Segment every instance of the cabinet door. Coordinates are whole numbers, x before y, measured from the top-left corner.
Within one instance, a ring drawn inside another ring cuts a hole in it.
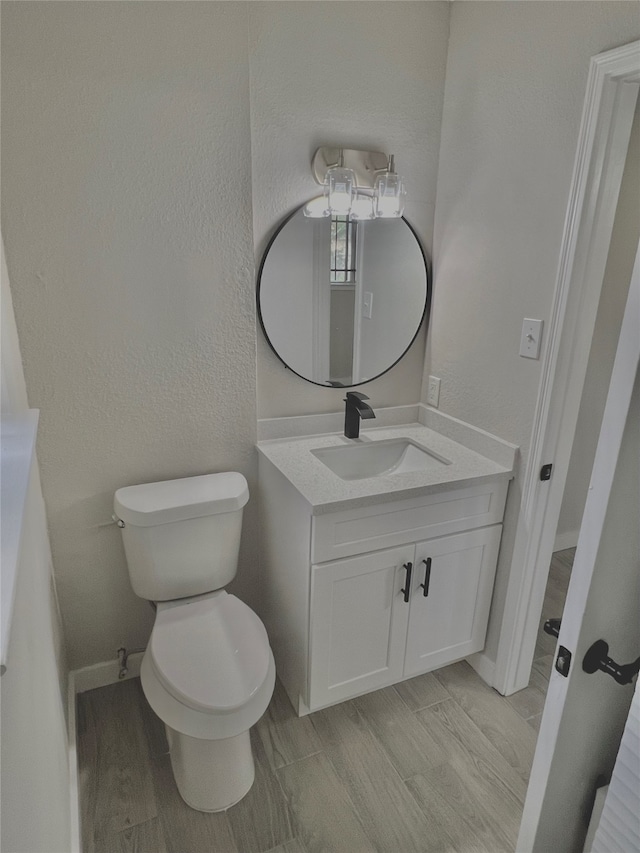
[[[413,563],[414,546],[409,545],[312,567],[310,646],[309,655],[310,663],[309,708],[313,710],[389,684],[402,679],[407,626],[410,605],[404,601],[402,590],[406,582],[406,564]]]
[[[481,650],[484,646],[502,525],[495,526],[427,541],[416,546],[404,676],[407,677],[431,670]]]

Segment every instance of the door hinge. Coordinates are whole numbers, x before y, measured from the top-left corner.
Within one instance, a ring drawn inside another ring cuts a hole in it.
[[[549,463],[541,467],[540,474],[540,481],[546,481],[550,480],[553,466],[553,464]]]
[[[551,618],[546,620],[543,626],[543,630],[548,634],[554,637],[558,638],[560,630],[561,624],[561,618]]]
[[[555,669],[566,678],[568,676],[572,657],[571,653],[568,649],[561,645],[558,647],[558,652],[555,663]]]

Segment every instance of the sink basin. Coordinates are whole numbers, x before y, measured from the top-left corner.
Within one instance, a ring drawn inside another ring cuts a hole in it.
[[[433,453],[409,439],[399,438],[360,444],[350,444],[311,450],[311,453],[343,480],[363,479],[382,475],[429,470],[451,464],[450,460]]]

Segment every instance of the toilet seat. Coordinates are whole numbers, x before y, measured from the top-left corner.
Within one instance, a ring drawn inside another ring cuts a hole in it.
[[[267,675],[269,664],[269,643],[265,628],[256,614],[236,597],[223,590],[193,599],[160,604],[149,644],[149,651],[157,676],[165,688],[179,701],[192,708],[208,713],[227,713],[243,707],[261,687]]]
[[[275,664],[264,626],[257,615],[246,605],[234,596],[220,590],[203,596],[159,603],[154,628],[141,665],[141,683],[148,702],[160,719],[174,730],[195,738],[214,739],[233,737],[252,727],[264,713],[272,696],[275,682]]]

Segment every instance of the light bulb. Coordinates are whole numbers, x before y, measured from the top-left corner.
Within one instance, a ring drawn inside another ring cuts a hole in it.
[[[352,203],[350,215],[351,218],[357,220],[369,220],[375,218],[375,215],[373,207],[373,197],[357,193],[355,198]]]
[[[396,218],[402,216],[404,209],[404,200],[406,195],[402,178],[394,172],[385,172],[376,179],[374,194],[375,206],[375,216],[381,218]]]
[[[335,167],[327,170],[326,181],[328,188],[329,209],[332,215],[346,215],[350,212],[354,193],[355,181],[355,173],[351,169],[340,167]]]

